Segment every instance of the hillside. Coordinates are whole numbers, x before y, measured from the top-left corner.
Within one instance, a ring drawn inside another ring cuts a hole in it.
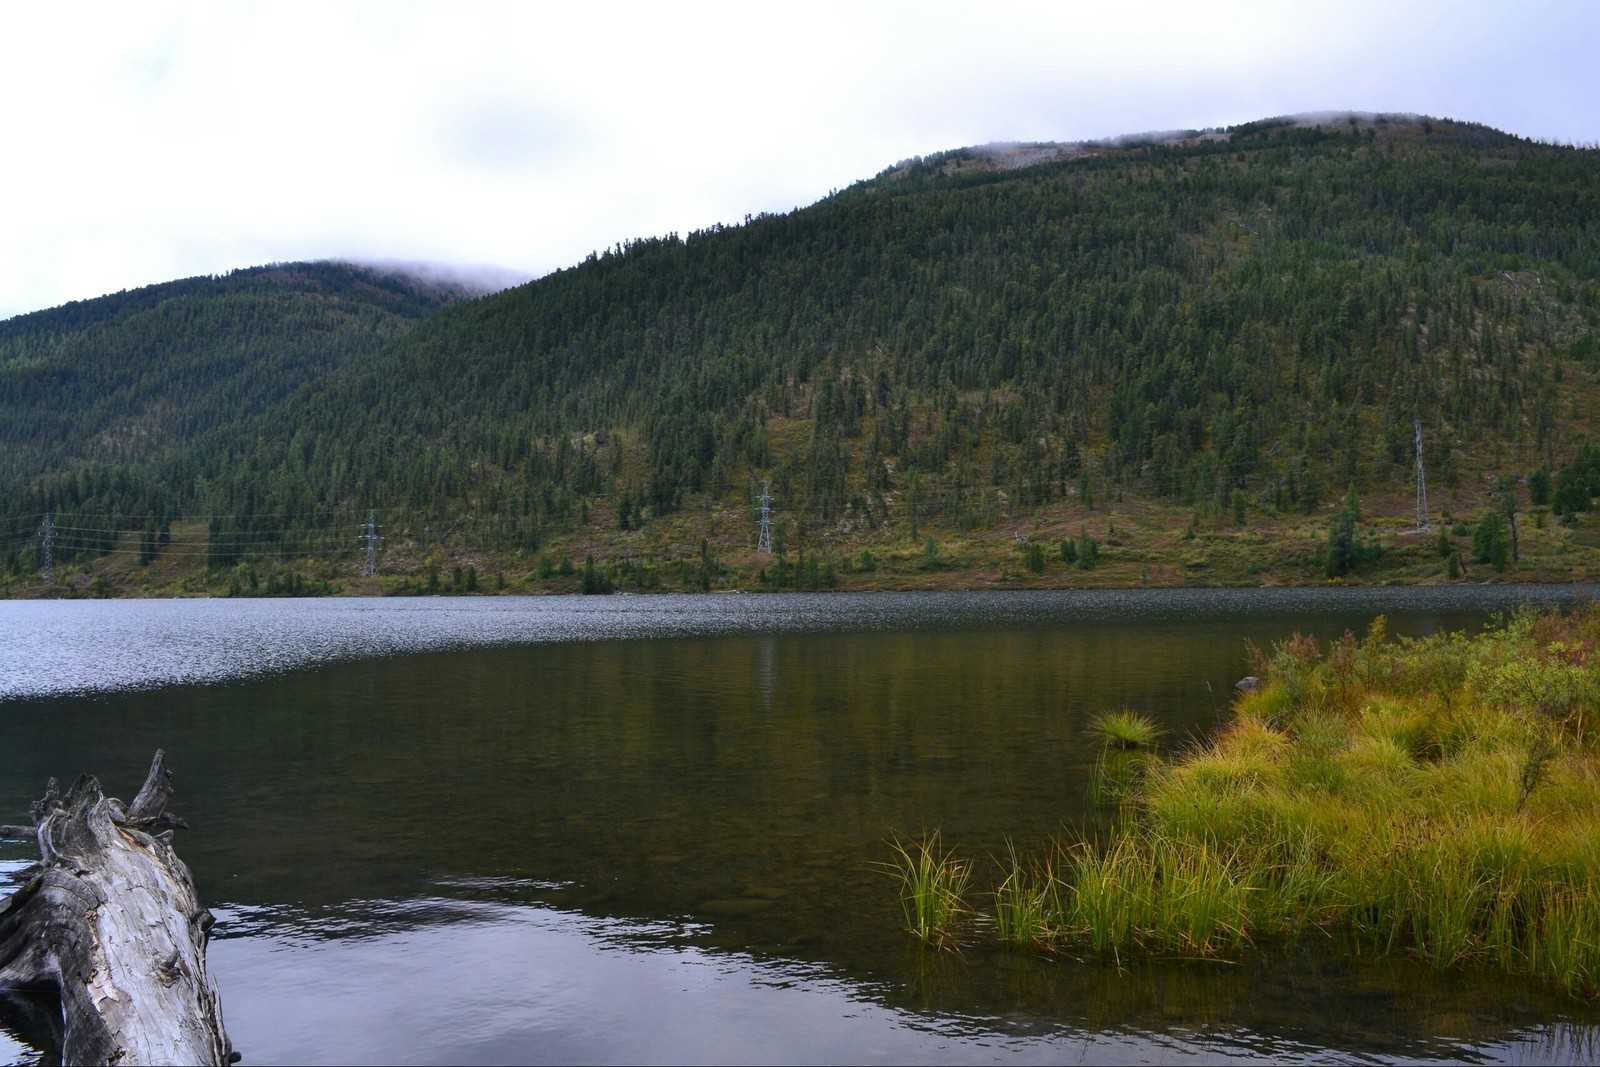
[[[1453,550],[1473,573],[1467,523],[1496,508],[1519,520],[1517,574],[1553,579],[1600,572],[1581,513],[1588,508],[1600,315],[1600,153],[1529,142],[1469,124],[1400,116],[1317,117],[1080,145],[987,146],[906,161],[802,210],[696,233],[622,244],[530,285],[450,308],[251,409],[219,392],[175,405],[187,430],[161,455],[100,452],[68,478],[59,453],[43,449],[36,477],[12,481],[9,571],[20,590],[38,566],[32,533],[45,511],[75,518],[70,553],[123,552],[152,509],[196,526],[184,548],[205,559],[204,589],[271,564],[318,588],[344,582],[355,567],[359,521],[376,509],[390,585],[418,587],[469,565],[516,588],[562,588],[560,561],[598,557],[591,585],[971,584],[1001,580],[1037,583],[1446,579]],[[1415,432],[1421,426],[1433,520],[1451,511],[1451,544],[1415,536]],[[782,562],[755,554],[754,498],[769,480]],[[1329,568],[1327,538],[1350,486],[1361,499],[1345,555]],[[121,413],[138,409],[133,382],[105,389]],[[1547,509],[1566,466],[1565,523]],[[1094,571],[1064,560],[1093,551]]]
[[[185,445],[217,424],[265,412],[302,385],[375,350],[430,314],[473,293],[349,264],[323,263],[280,264],[170,282],[0,321],[0,484],[72,467],[80,461],[126,464],[147,460],[167,448]]]

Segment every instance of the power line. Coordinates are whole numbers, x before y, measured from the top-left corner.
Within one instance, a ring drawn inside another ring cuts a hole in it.
[[[330,556],[347,558],[351,550],[362,550],[367,573],[374,573],[380,536],[374,507],[359,524],[350,509],[334,508],[296,513],[197,516],[174,537],[169,528],[182,519],[175,516],[140,516],[101,512],[49,513],[33,534],[27,516],[0,517],[0,551],[12,553],[38,536],[47,580],[53,580],[53,556],[56,549],[79,555],[169,555],[179,558],[210,557],[213,561]],[[963,484],[957,475],[927,474],[913,496],[918,517],[950,516],[982,527],[1055,504],[1070,505],[1073,499],[1065,485],[1070,467],[1052,463],[1043,470],[999,484]],[[469,545],[491,546],[515,543],[527,533],[543,540],[603,526],[596,516],[579,517],[586,507],[605,507],[615,498],[602,492],[570,507],[491,516],[459,515],[442,536]],[[889,489],[859,488],[836,495],[825,487],[799,487],[786,498],[814,523],[869,518],[875,525],[909,513],[913,498],[909,485]],[[1214,496],[1220,483],[1211,473],[1135,464],[1122,470],[1119,481],[1105,457],[1088,456],[1082,462],[1108,479],[1104,492],[1115,486],[1168,497],[1167,504],[1199,505]],[[451,513],[402,507],[385,510],[389,526],[414,538],[433,541]],[[1253,473],[1248,479],[1264,502],[1272,492],[1295,494],[1294,471],[1284,469]],[[773,497],[770,478],[757,498],[759,528],[757,552],[773,554]],[[1418,529],[1431,529],[1427,500],[1420,420],[1415,420]],[[293,521],[301,517],[313,520],[303,526]],[[714,499],[722,502],[728,496],[719,490]],[[158,523],[161,540],[152,544]]]
[[[342,514],[346,520],[323,525],[313,524],[299,525],[286,521],[298,517],[296,513],[279,515],[260,513],[232,516],[219,515],[160,519],[162,525],[219,523],[218,533],[232,538],[276,536],[281,528],[321,532],[344,530],[364,531],[376,509],[369,509],[369,515],[353,522],[350,513],[307,512],[298,514],[333,517]],[[933,507],[953,502],[972,502],[1000,494],[1010,496],[1016,480],[998,484],[944,485],[923,483],[917,492],[919,506]],[[89,534],[115,534],[138,533],[149,528],[152,519],[141,516],[84,512],[67,515],[68,525],[56,525],[58,530]],[[1159,476],[1129,472],[1118,485],[1135,491],[1144,490],[1170,496],[1178,489],[1191,488],[1209,495],[1214,487],[1211,479],[1192,480],[1172,472]],[[571,529],[593,526],[570,515],[561,516],[533,511],[489,519],[468,516],[468,522],[491,523],[530,519],[545,527]],[[895,504],[906,491],[904,486],[885,490],[858,489],[845,495],[866,499],[879,506]],[[432,519],[443,519],[440,514],[385,510],[391,521],[425,525]],[[1023,478],[1029,487],[1037,484],[1058,485],[1061,477]],[[1044,495],[1052,500],[1065,499],[1071,495],[1049,490]],[[0,525],[25,521],[18,517],[0,517]],[[602,493],[590,499],[591,504],[608,501],[609,496]],[[269,528],[234,528],[239,521]],[[85,521],[98,518],[111,520],[111,524],[91,524]],[[771,499],[769,480],[764,483],[764,495]],[[803,502],[811,495],[802,490],[797,494]],[[924,474],[924,478],[934,480],[938,475]]]
[[[228,531],[214,535],[201,534],[198,538],[174,537],[170,533],[162,543],[189,544],[269,544],[282,539],[298,539],[309,537],[342,539],[357,534],[364,529],[364,525],[356,528],[297,528],[291,527],[254,531]],[[141,537],[152,535],[153,531],[137,528],[90,528],[55,525],[55,532],[83,540],[114,539],[130,535]]]
[[[205,523],[213,521],[244,521],[285,520],[319,516],[324,517],[348,516],[351,521],[359,523],[359,508],[349,508],[329,507],[315,510],[297,512],[201,513],[187,514],[153,513],[137,514],[133,513],[80,511],[68,513],[80,519],[106,519],[119,522],[143,525],[150,523]]]
[[[351,545],[345,544],[311,549],[291,549],[264,551],[229,550],[221,553],[212,553],[205,550],[193,551],[170,551],[164,548],[157,554],[165,556],[187,559],[204,559],[216,555],[228,557],[228,562],[250,562],[294,558],[315,558],[324,559],[352,551]],[[65,551],[82,552],[96,557],[107,556],[119,556],[138,557],[144,555],[143,549],[133,548],[106,548],[95,545],[75,545],[60,544],[60,548]]]
[[[112,536],[138,532],[157,522],[165,529],[175,524],[217,524],[221,527],[214,536],[234,541],[277,538],[285,530],[321,533],[348,531],[359,538],[366,524],[347,509],[290,513],[257,513],[230,515],[150,516],[96,512],[81,512],[57,516],[68,521],[56,529],[79,534]],[[1033,503],[1018,504],[1012,494],[1016,480],[1000,484],[940,485],[945,478],[927,472],[917,494],[918,509],[933,513],[954,504],[994,506],[1003,493],[1010,507],[1032,507]],[[1211,477],[1195,479],[1180,471],[1144,472],[1141,464],[1124,472],[1123,481],[1113,484],[1166,497],[1182,496],[1185,489],[1202,498],[1212,496],[1216,487]],[[573,514],[535,511],[489,520],[469,518],[469,522],[494,525],[531,521],[542,531],[570,531],[593,527]],[[876,510],[899,507],[907,489],[901,486],[888,490],[857,489],[848,493],[840,508],[848,510],[856,497]],[[1056,501],[1070,502],[1071,495],[1056,488],[1066,480],[1065,468],[1057,467],[1046,475],[1022,478],[1027,487],[1040,489],[1041,503]],[[441,513],[386,509],[389,525],[424,526],[444,521]],[[0,517],[0,528],[27,523],[26,517]],[[323,520],[302,525],[292,520],[304,517]],[[611,500],[605,493],[590,499],[591,504]],[[764,495],[771,501],[770,481],[764,483]],[[803,489],[798,495],[803,504],[811,499]],[[1283,483],[1285,475],[1281,473],[1272,481]],[[258,527],[238,529],[239,524]]]
[[[208,552],[224,551],[229,554],[268,553],[306,549],[329,551],[346,551],[355,547],[350,539],[318,539],[286,538],[279,542],[230,543],[226,542],[154,542],[157,551],[184,554],[202,555]],[[79,538],[64,538],[57,536],[54,543],[57,548],[66,551],[112,551],[122,540]]]

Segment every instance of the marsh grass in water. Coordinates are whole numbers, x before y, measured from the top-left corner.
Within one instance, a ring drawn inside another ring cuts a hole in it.
[[[1009,842],[1005,861],[996,861],[1004,876],[993,893],[995,923],[1001,940],[1009,944],[1023,946],[1049,947],[1057,936],[1063,886],[1051,858],[1040,859],[1019,857],[1013,845]]]
[[[1150,762],[1149,754],[1141,751],[1113,750],[1107,749],[1098,759],[1090,777],[1089,788],[1091,802],[1098,806],[1116,806],[1130,801],[1137,795],[1145,772]]]
[[[1122,726],[1096,725],[1107,745],[1093,784],[1098,799],[1123,803],[1123,816],[1105,843],[1053,848],[1048,861],[1029,861],[1012,850],[995,897],[997,926],[1004,940],[1122,955],[1135,952],[1208,956],[1235,954],[1263,939],[1319,938],[1359,952],[1415,951],[1440,969],[1482,962],[1540,976],[1578,996],[1600,993],[1600,741],[1600,619],[1584,608],[1571,614],[1518,614],[1484,635],[1386,641],[1381,618],[1363,642],[1349,636],[1327,645],[1298,635],[1263,656],[1265,686],[1238,698],[1230,721],[1205,743],[1167,759],[1121,743]],[[948,870],[958,862],[940,852],[921,866]]]
[[[1162,732],[1153,719],[1142,714],[1124,709],[1100,715],[1089,725],[1090,732],[1101,742],[1102,750],[1090,779],[1090,800],[1098,806],[1110,806],[1125,803],[1137,794],[1151,754]]]
[[[947,943],[968,911],[965,898],[971,884],[972,868],[969,862],[957,859],[943,847],[939,833],[935,831],[916,842],[907,842],[897,837],[891,843],[892,859],[880,868],[899,882],[903,914],[908,930],[926,944],[941,947]]]
[[[1174,954],[1210,956],[1235,950],[1246,944],[1249,886],[1242,878],[1233,854],[1206,847],[1188,848],[1176,841],[1135,832],[1122,836],[1103,850],[1085,847],[1072,854],[1066,880],[1067,909],[1060,919],[1068,941],[1080,943],[1100,952],[1143,950]]]
[[[1140,713],[1124,709],[1106,713],[1096,718],[1090,725],[1090,732],[1098,738],[1106,749],[1118,749],[1127,750],[1152,748],[1160,738],[1162,731],[1153,719]]]

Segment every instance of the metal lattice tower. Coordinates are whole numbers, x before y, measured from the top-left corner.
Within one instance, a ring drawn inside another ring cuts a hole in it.
[[[770,510],[770,481],[764,483],[763,492],[760,498],[760,531],[758,541],[757,552],[769,555],[773,554],[771,531]]]
[[[47,513],[41,525],[39,532],[42,542],[43,579],[47,585],[53,583],[53,540],[55,529],[51,516]]]
[[[1426,492],[1422,445],[1422,431],[1420,420],[1415,420],[1416,452],[1417,516],[1417,528],[1420,533],[1431,529],[1431,522],[1428,509]]]
[[[376,560],[376,548],[378,540],[377,526],[373,509],[369,509],[369,515],[361,539],[364,545],[365,557],[363,572],[364,577],[375,577],[377,573]]]

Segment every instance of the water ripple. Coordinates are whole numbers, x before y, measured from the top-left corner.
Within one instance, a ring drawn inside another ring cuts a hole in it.
[[[1595,595],[1596,587],[1512,586],[1138,590],[834,594],[485,597],[346,599],[40,601],[0,603],[0,700],[232,680],[329,662],[481,645],[674,638],[754,633],[1019,627],[1100,622],[1254,618],[1334,610],[1355,613],[1492,611]]]

